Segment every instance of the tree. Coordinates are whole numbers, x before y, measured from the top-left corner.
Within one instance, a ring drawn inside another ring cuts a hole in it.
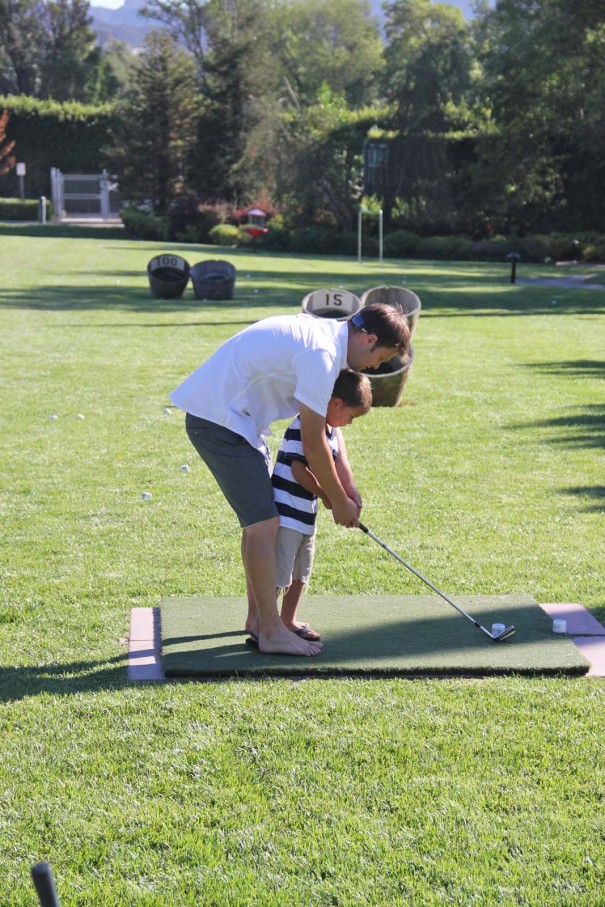
[[[500,142],[491,141],[481,153],[494,175],[492,196],[495,205],[505,212],[510,225],[517,230],[550,229],[555,225],[569,229],[605,227],[605,168],[601,151],[605,134],[605,79],[602,62],[605,51],[605,8],[593,0],[499,0],[494,9],[486,14],[483,29],[484,102],[490,107],[500,136]]]
[[[315,103],[322,85],[328,85],[333,92],[343,97],[351,107],[358,107],[375,101],[379,91],[379,78],[383,68],[383,46],[377,25],[370,17],[368,4],[362,0],[291,0],[291,2],[277,4],[273,14],[272,29],[272,51],[281,71],[279,81],[283,86],[285,76],[294,91],[298,102],[302,105]]]
[[[385,29],[388,43],[385,52],[385,96],[397,105],[395,123],[402,134],[427,132],[444,133],[454,125],[458,127],[462,109],[462,120],[468,117],[468,98],[473,79],[473,54],[469,30],[460,11],[447,3],[434,3],[429,0],[400,0],[385,7],[387,17]]]
[[[146,39],[145,47],[135,67],[132,95],[124,109],[120,133],[115,138],[115,145],[110,157],[118,175],[122,195],[134,202],[148,202],[158,214],[166,212],[170,204],[183,189],[186,160],[191,146],[195,140],[200,101],[194,64],[190,56],[167,34],[153,31]]]
[[[0,91],[7,94],[22,94],[34,97],[52,98],[59,101],[72,100],[95,102],[105,99],[102,75],[103,64],[101,51],[95,47],[95,36],[90,26],[89,5],[87,0],[0,0]]]

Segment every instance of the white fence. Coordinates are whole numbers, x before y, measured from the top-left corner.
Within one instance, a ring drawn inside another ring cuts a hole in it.
[[[100,174],[64,174],[57,168],[51,168],[51,195],[55,217],[59,220],[74,218],[112,219],[118,216],[121,206],[117,183],[104,171]]]

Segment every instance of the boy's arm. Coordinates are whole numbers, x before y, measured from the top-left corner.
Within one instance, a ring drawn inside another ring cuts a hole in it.
[[[307,465],[301,460],[293,459],[290,464],[293,476],[296,482],[304,489],[308,492],[321,499],[323,504],[327,509],[331,509],[330,501],[319,484],[316,478]]]
[[[300,411],[301,432],[304,454],[311,472],[315,475],[320,486],[332,504],[332,512],[334,520],[337,524],[352,527],[357,526],[359,509],[357,501],[349,497],[339,478],[325,435],[325,418],[304,405],[300,404]]]

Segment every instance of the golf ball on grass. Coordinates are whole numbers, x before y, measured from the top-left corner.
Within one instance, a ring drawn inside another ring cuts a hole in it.
[[[144,493],[143,491],[141,496],[143,500],[151,500],[152,498],[152,494],[149,492],[145,491]]]
[[[493,636],[497,636],[504,632],[505,628],[505,624],[501,623],[493,623],[491,630]]]
[[[553,622],[553,632],[556,633],[563,634],[567,633],[567,625],[566,620],[562,619],[554,619]]]

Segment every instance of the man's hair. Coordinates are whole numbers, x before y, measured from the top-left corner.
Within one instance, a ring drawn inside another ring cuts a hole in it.
[[[369,379],[366,375],[356,372],[351,369],[343,369],[339,374],[336,380],[332,394],[332,398],[336,397],[342,400],[345,405],[356,408],[363,407],[366,412],[370,409],[372,402],[372,394],[371,383]]]
[[[349,319],[350,329],[357,332],[363,331],[377,336],[377,346],[393,347],[398,349],[400,355],[404,357],[409,356],[410,340],[410,331],[406,317],[399,307],[381,303],[374,303],[364,307]]]

